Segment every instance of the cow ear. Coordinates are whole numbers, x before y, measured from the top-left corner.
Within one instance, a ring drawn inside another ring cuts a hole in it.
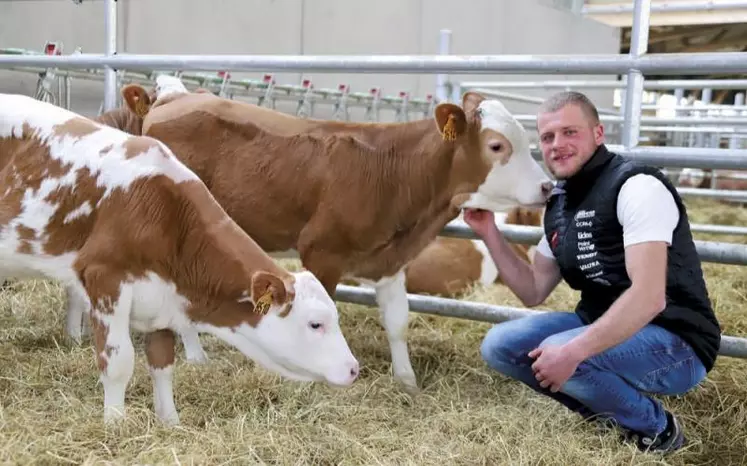
[[[276,275],[269,272],[261,271],[253,273],[251,287],[251,298],[254,305],[255,312],[261,314],[266,314],[272,305],[283,305],[287,300],[289,295],[285,285],[281,278]]]
[[[151,106],[152,102],[149,96],[143,87],[137,84],[129,84],[122,87],[121,94],[126,106],[141,119],[145,117]]]
[[[476,92],[468,91],[463,95],[462,100],[462,106],[466,114],[471,114],[476,113],[478,109],[480,104],[485,100],[484,96]]]
[[[452,103],[440,103],[435,110],[435,118],[438,129],[445,141],[453,141],[466,132],[467,126],[466,116],[462,108]]]

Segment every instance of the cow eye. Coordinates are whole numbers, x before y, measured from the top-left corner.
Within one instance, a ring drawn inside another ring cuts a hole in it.
[[[318,330],[322,328],[322,323],[318,322],[310,322],[309,325],[310,328],[314,330]]]

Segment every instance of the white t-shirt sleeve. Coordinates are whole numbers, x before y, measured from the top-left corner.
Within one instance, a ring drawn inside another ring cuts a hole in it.
[[[547,238],[547,236],[543,234],[539,242],[536,247],[535,251],[550,259],[554,259],[554,255],[549,245]]]
[[[623,241],[625,247],[635,244],[651,241],[663,241],[671,246],[673,232],[679,220],[679,212],[673,197],[663,183],[653,176],[644,174],[638,174],[628,179],[623,185],[618,195],[617,208],[617,217],[623,228]]]

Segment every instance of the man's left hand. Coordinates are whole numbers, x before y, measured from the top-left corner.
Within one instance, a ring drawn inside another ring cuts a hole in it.
[[[556,346],[551,345],[540,348],[536,348],[527,354],[531,358],[536,359],[532,366],[535,377],[543,388],[549,388],[551,392],[557,392],[573,374],[581,361],[576,355],[561,346]]]

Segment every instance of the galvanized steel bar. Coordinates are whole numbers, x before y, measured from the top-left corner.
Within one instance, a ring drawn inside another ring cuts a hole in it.
[[[408,293],[407,298],[410,311],[443,317],[450,317],[490,323],[498,323],[547,312],[565,312],[540,309],[527,309],[504,306],[432,296],[428,296]],[[344,285],[338,285],[334,294],[334,300],[368,306],[377,306],[374,289]],[[722,336],[719,354],[723,356],[739,358],[747,358],[747,339],[733,336]]]
[[[672,125],[708,125],[719,126],[723,125],[742,126],[747,126],[747,118],[739,116],[697,117],[679,117],[669,118],[649,116],[640,116],[641,123],[651,124]],[[601,122],[624,123],[626,118],[620,116],[610,115],[600,115]],[[517,114],[513,116],[520,122],[525,123],[531,123],[536,122],[538,116],[527,114]],[[691,110],[698,110],[697,106]]]
[[[702,197],[712,198],[726,200],[731,200],[743,202],[747,202],[747,191],[720,190],[718,189],[692,188],[681,187],[677,189],[681,196]]]
[[[484,88],[501,89],[570,89],[574,88],[593,89],[622,89],[626,87],[626,80],[559,80],[537,81],[463,81],[458,84],[464,89]],[[747,79],[694,79],[692,80],[648,80],[644,82],[644,90],[700,89],[708,87],[712,89],[720,89],[740,90],[747,89]]]
[[[529,103],[540,104],[546,100],[544,98],[500,91],[483,88],[473,88],[470,90],[489,96],[491,96],[506,100]],[[599,115],[617,115],[619,111],[612,109],[598,108],[597,108]]]
[[[234,71],[347,73],[380,73],[429,74],[433,73],[508,74],[625,74],[631,69],[662,75],[682,73],[685,68],[689,74],[704,75],[715,73],[743,72],[747,67],[747,52],[679,53],[651,54],[638,58],[623,54],[575,55],[313,55],[206,55],[190,54],[172,55],[124,53],[109,57],[101,54],[82,54],[74,56],[22,55],[0,55],[0,67],[19,66],[36,66],[66,68],[101,68],[109,66],[119,69],[158,70],[216,70],[229,69]]]
[[[639,141],[642,112],[641,108],[643,93],[643,84],[644,78],[642,72],[638,69],[632,68],[627,73],[627,83],[623,108],[623,122],[621,139],[622,145],[628,149],[636,147]],[[635,0],[633,20],[631,35],[630,54],[631,58],[637,59],[645,56],[648,47],[649,27],[649,16],[651,4],[650,0]]]
[[[696,240],[695,243],[697,251],[702,261],[735,265],[747,265],[747,245],[721,242],[709,242]],[[535,245],[539,242],[543,233],[542,227],[507,224],[500,226],[500,230],[508,241],[517,243]],[[468,226],[451,221],[441,232],[442,236],[470,239],[480,239]]]
[[[708,0],[710,1],[690,2],[670,2],[655,4],[651,6],[651,12],[664,12],[668,13],[677,12],[701,12],[722,10],[747,9],[747,1],[741,0],[722,0],[716,1]],[[627,13],[634,11],[635,5],[585,5],[582,10],[583,15]]]
[[[641,146],[628,150],[619,145],[610,145],[606,146],[612,151],[643,163],[661,167],[679,167],[725,169],[747,169],[747,150],[741,149],[736,150],[728,149],[668,147]],[[537,154],[541,159],[541,154]]]
[[[108,56],[114,56],[117,52],[117,0],[104,0],[105,16],[105,33],[106,37],[105,46],[105,54]],[[103,112],[112,111],[117,105],[117,88],[116,71],[109,65],[104,68],[104,91]]]

